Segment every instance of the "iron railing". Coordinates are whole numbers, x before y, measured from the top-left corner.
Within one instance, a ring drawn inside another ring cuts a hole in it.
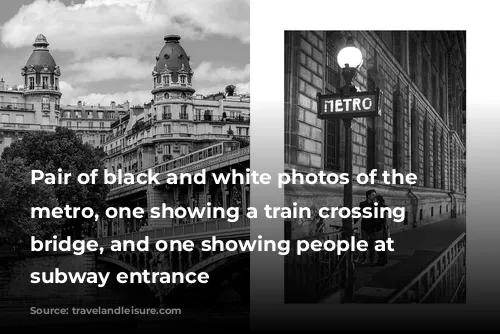
[[[338,255],[336,251],[321,251],[319,252],[310,250],[299,255],[296,254],[297,240],[291,240],[290,253],[285,256],[285,294],[287,303],[306,303],[317,302],[324,297],[340,290],[345,279],[345,259],[347,252]],[[320,240],[322,244],[327,240],[331,240],[336,243],[342,238],[340,229],[339,231],[323,234],[316,237],[307,238],[302,240],[307,240],[311,239]]]
[[[5,110],[34,110],[34,104],[22,103],[2,102],[0,102],[0,109]]]
[[[223,122],[244,123],[249,123],[250,121],[250,116],[241,116],[243,115],[235,116],[230,116],[224,117],[221,115],[201,114],[203,115],[194,115],[193,120],[196,122],[210,121],[211,122]]]
[[[122,241],[127,240],[131,240],[135,241],[144,240],[147,235],[149,237],[150,241],[158,239],[170,239],[187,236],[207,233],[214,236],[214,232],[222,232],[227,230],[231,230],[245,228],[250,226],[249,219],[245,216],[240,216],[238,220],[234,222],[230,222],[225,219],[218,219],[202,222],[193,223],[143,231],[130,233],[119,235],[97,238],[99,245],[106,247],[111,245],[112,240],[118,240]]]
[[[407,285],[396,293],[389,301],[389,303],[455,303],[460,302],[465,295],[466,255],[466,234],[463,233],[445,250],[431,263]]]

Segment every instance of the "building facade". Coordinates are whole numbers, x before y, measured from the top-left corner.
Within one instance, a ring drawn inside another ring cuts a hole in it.
[[[75,131],[84,143],[88,143],[94,147],[98,146],[102,147],[111,129],[111,124],[117,120],[129,114],[129,102],[118,105],[114,102],[110,102],[110,106],[92,105],[86,105],[85,102],[80,101],[75,105],[60,105],[60,111],[61,115],[60,120],[60,125]]]
[[[2,78],[0,82],[0,153],[14,141],[21,139],[24,133],[32,131],[53,131],[59,123],[61,93],[59,87],[59,77],[61,73],[48,49],[49,44],[44,36],[40,34],[35,38],[34,49],[27,62],[21,71],[24,85],[14,86],[7,86]]]
[[[128,102],[117,106],[113,101],[109,107],[99,106],[85,106],[85,103],[80,102],[76,105],[60,105],[61,95],[59,81],[61,71],[48,49],[49,44],[45,36],[41,34],[35,38],[33,51],[21,72],[23,85],[17,85],[9,86],[0,78],[0,153],[14,141],[22,138],[23,134],[32,131],[54,131],[56,126],[64,126],[76,131],[83,141],[96,147],[101,145],[110,129],[111,122],[128,114]]]
[[[180,36],[165,36],[165,44],[156,59],[156,64],[153,71],[152,101],[142,106],[134,106],[130,108],[130,114],[115,121],[111,126],[111,131],[103,146],[107,155],[105,162],[107,170],[118,175],[126,173],[136,174],[151,169],[161,174],[162,185],[127,185],[113,184],[108,196],[109,204],[116,207],[142,207],[146,213],[153,207],[160,206],[164,203],[170,207],[195,207],[204,208],[209,201],[213,206],[225,207],[239,206],[242,213],[246,211],[249,187],[241,184],[216,185],[208,176],[206,185],[166,185],[165,174],[198,173],[204,169],[207,173],[228,173],[232,168],[244,172],[249,166],[249,152],[250,100],[248,95],[234,95],[234,86],[228,86],[225,93],[205,97],[196,94],[192,82],[194,74],[189,63],[190,58],[179,42]],[[141,219],[134,218],[109,220],[100,222],[97,234],[102,237],[112,235],[196,222],[210,219],[205,215],[201,220],[169,218],[149,219],[146,215]]]
[[[322,120],[317,117],[316,93],[331,94],[339,93],[344,83],[337,61],[337,54],[351,35],[363,56],[363,63],[352,83],[361,91],[372,91],[378,88],[383,92],[382,117],[354,118],[352,126],[352,148],[353,174],[367,173],[376,168],[379,176],[384,171],[417,174],[417,185],[385,185],[379,178],[374,185],[353,185],[354,206],[365,199],[365,191],[371,187],[386,198],[386,204],[393,207],[404,207],[406,212],[404,222],[389,221],[393,231],[412,227],[464,214],[465,206],[465,32],[413,31],[385,31],[375,32],[353,31],[291,31],[285,33],[285,170],[290,173],[293,169],[305,173],[323,171],[335,173],[344,172],[344,130],[341,120]],[[343,207],[343,186],[317,184],[314,188],[298,185],[290,185],[285,188],[286,204],[291,207],[294,201],[300,206],[319,207],[327,206]],[[290,223],[292,237],[301,237],[308,233],[298,218]],[[339,226],[342,220],[338,217],[334,223]]]

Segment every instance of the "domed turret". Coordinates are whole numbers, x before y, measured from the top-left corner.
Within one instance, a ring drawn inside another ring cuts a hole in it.
[[[59,84],[58,80],[60,75],[60,70],[48,49],[48,44],[46,37],[42,34],[38,34],[33,45],[34,49],[21,73],[25,78],[25,86],[27,90],[52,90],[59,91]]]
[[[181,38],[176,35],[169,35],[164,37],[165,44],[156,59],[156,64],[152,74],[154,78],[154,87],[152,94],[176,91],[179,93],[192,94],[195,90],[192,88],[191,83],[193,72],[189,62],[190,58],[179,42]]]

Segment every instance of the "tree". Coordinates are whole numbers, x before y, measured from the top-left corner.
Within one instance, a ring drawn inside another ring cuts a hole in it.
[[[240,148],[243,148],[249,146],[250,144],[249,140],[245,139],[244,139],[240,137],[233,136],[231,139],[231,140],[238,141],[240,144]]]
[[[0,244],[5,245],[15,245],[23,240],[27,236],[31,235],[42,239],[51,235],[61,226],[64,220],[52,218],[47,219],[31,218],[31,207],[42,206],[51,208],[58,206],[58,202],[54,192],[53,186],[42,183],[31,184],[30,176],[31,172],[30,168],[26,166],[24,160],[17,157],[11,160],[0,160]]]
[[[8,162],[20,157],[30,169],[36,169],[44,172],[57,174],[60,168],[61,173],[71,173],[68,184],[57,184],[53,186],[54,192],[60,207],[91,207],[96,212],[102,212],[106,206],[106,196],[109,190],[108,186],[104,184],[103,172],[104,168],[103,159],[105,155],[103,150],[95,148],[88,144],[84,144],[81,139],[76,136],[75,132],[66,128],[58,127],[55,132],[39,132],[28,134],[21,140],[13,143],[5,149],[1,157]],[[76,177],[82,173],[90,174],[95,169],[99,170],[95,184],[79,184]],[[78,227],[85,220],[79,215],[70,221]],[[30,174],[28,180],[32,179]],[[37,182],[43,183],[43,180]]]

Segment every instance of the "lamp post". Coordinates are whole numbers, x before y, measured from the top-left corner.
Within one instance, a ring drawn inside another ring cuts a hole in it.
[[[357,92],[356,87],[351,83],[362,63],[362,55],[360,50],[354,46],[354,44],[351,37],[347,42],[345,47],[339,51],[337,58],[339,65],[342,69],[342,75],[345,82],[345,86],[341,88],[341,95],[347,97]],[[353,204],[352,167],[352,122],[353,116],[343,118],[343,122],[345,130],[345,159],[344,172],[348,174],[349,182],[344,185],[344,207],[351,209]],[[346,284],[345,289],[344,302],[350,302],[354,301],[354,265],[351,250],[348,250],[346,256]],[[342,220],[343,239],[350,240],[353,234],[352,219],[350,216]]]
[[[363,62],[361,51],[355,47],[352,37],[349,37],[345,47],[338,52],[337,60],[342,70],[342,75],[346,84],[340,90],[339,94],[317,94],[318,118],[323,119],[342,119],[345,129],[345,159],[344,172],[348,174],[349,182],[344,185],[344,207],[348,208],[352,211],[353,202],[352,181],[352,119],[356,117],[376,117],[382,115],[382,91],[379,89],[370,92],[358,92],[352,81]],[[346,254],[345,287],[344,302],[350,302],[354,301],[354,265],[352,259],[352,254],[349,249]],[[352,217],[342,219],[342,237],[346,240],[350,240],[353,235]]]

